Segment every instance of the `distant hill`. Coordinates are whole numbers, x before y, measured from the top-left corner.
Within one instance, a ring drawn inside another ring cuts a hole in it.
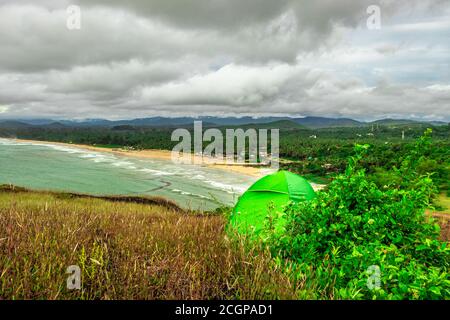
[[[307,129],[306,127],[299,124],[292,120],[276,120],[278,121],[274,121],[266,123],[252,123],[237,125],[236,127],[248,128],[263,129]]]
[[[206,116],[202,117],[178,117],[174,118],[164,117],[141,118],[128,120],[117,120],[115,121],[102,119],[70,120],[32,119],[0,120],[0,127],[24,127],[28,126],[63,127],[103,127],[116,128],[121,126],[138,127],[191,127],[194,121],[203,121],[203,127],[222,126],[246,126],[255,125],[262,128],[264,124],[269,124],[273,127],[277,126],[281,128],[306,128],[313,129],[347,127],[360,127],[376,125],[381,126],[426,125],[446,125],[449,123],[437,121],[421,121],[402,119],[382,119],[370,122],[363,122],[348,118],[306,117],[300,118],[278,117],[262,117],[258,118],[248,117],[219,117]]]
[[[412,126],[431,125],[435,126],[448,125],[448,123],[440,121],[420,121],[405,119],[392,119],[388,118],[386,119],[382,119],[378,120],[368,123],[368,125],[374,125],[391,126],[389,127],[396,126]]]
[[[45,125],[41,125],[39,126],[43,126],[51,128],[66,128],[67,126],[59,122],[53,122]]]
[[[273,122],[262,124],[258,124],[258,127],[265,128],[273,128],[288,129],[293,128],[297,129],[301,128],[305,128],[306,127],[294,121],[290,120],[279,120]]]
[[[371,122],[369,124],[388,125],[401,125],[417,123],[419,122],[413,120],[399,119],[392,119],[386,118],[388,119],[382,119]]]
[[[18,121],[12,120],[7,120],[1,121],[0,119],[0,127],[3,128],[25,128],[30,126],[29,124]]]
[[[201,117],[196,120],[200,120],[209,122],[214,123],[218,125],[242,125],[257,124],[272,123],[277,121],[288,120],[292,120],[292,118],[284,117],[267,117],[255,118],[246,116],[248,117],[240,117],[242,118],[234,117],[227,117],[223,118],[217,117]]]
[[[358,127],[363,126],[366,124],[352,119],[346,118],[337,118],[315,117],[306,117],[304,118],[300,118],[294,119],[295,122],[306,127],[311,128],[322,128],[343,127]]]
[[[27,125],[47,125],[55,122],[55,120],[51,119],[17,119],[13,121],[17,121]],[[0,120],[0,125],[3,121]]]
[[[431,124],[435,126],[439,126],[448,125],[450,124],[448,122],[440,121],[431,121],[427,123]]]
[[[115,121],[113,125],[122,125],[143,126],[180,126],[193,123],[193,118],[185,117],[177,118],[155,117],[153,118],[142,118],[130,120],[125,120]]]

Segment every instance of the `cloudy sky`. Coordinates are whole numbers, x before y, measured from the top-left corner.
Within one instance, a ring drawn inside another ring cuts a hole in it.
[[[206,0],[0,0],[0,118],[105,118],[114,119],[152,116],[211,115],[310,115],[348,117],[365,120],[389,117],[450,121],[450,0]],[[69,29],[66,24],[75,18],[67,8],[72,5],[78,6],[81,11],[80,29]],[[370,5],[378,5],[381,13],[380,29],[374,29],[373,11],[367,12]]]

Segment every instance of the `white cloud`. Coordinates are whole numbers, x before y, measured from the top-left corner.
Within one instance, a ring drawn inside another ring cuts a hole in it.
[[[246,106],[257,106],[276,96],[280,91],[281,87],[297,72],[296,68],[288,65],[280,65],[257,67],[237,66],[239,65],[230,64],[216,71],[203,75],[197,75],[189,78],[182,82],[175,82],[156,87],[145,87],[141,95],[148,103],[186,105],[226,105],[235,107]]]
[[[225,0],[210,1],[184,0],[174,5],[162,0],[112,1],[95,0],[91,1],[10,1],[0,0],[0,101],[2,117],[44,116],[49,117],[141,117],[151,115],[228,114],[279,114],[351,116],[357,118],[370,118],[386,116],[419,116],[449,119],[450,51],[449,35],[450,5],[448,1],[432,0],[425,1],[387,0],[379,2],[382,10],[382,29],[375,31],[367,30],[365,20],[368,1]],[[82,6],[82,30],[71,31],[66,28],[66,7],[73,3]]]

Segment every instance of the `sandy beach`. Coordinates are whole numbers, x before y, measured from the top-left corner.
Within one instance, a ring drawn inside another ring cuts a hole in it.
[[[99,152],[111,153],[117,155],[145,159],[151,159],[172,160],[172,152],[168,150],[149,149],[143,150],[129,150],[118,148],[107,148],[88,145],[66,143],[46,141],[21,139],[14,139],[15,141],[20,142],[35,143],[59,145],[68,147],[72,147]],[[212,159],[204,157],[197,156],[190,154],[184,154],[182,158],[187,159],[191,158],[192,162],[198,163],[199,165],[217,168],[218,169],[234,172],[256,177],[261,177],[271,172],[270,168],[251,166],[253,165],[244,165],[234,164],[230,165],[216,159]]]

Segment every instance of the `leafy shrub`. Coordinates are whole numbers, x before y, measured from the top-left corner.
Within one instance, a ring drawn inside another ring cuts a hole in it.
[[[369,180],[374,182],[378,187],[383,188],[388,188],[393,185],[399,185],[401,180],[401,178],[396,174],[383,168],[376,168],[374,173],[368,177]]]
[[[423,154],[429,141],[429,131],[418,141],[415,148],[403,162],[401,168],[394,170],[391,174],[397,176],[394,187],[380,188],[373,182],[368,180],[364,169],[358,168],[358,163],[367,152],[369,145],[356,146],[356,156],[351,157],[345,173],[338,176],[329,186],[328,191],[318,192],[317,198],[312,201],[289,205],[285,210],[286,227],[282,234],[277,234],[267,228],[264,238],[279,261],[286,265],[294,265],[302,272],[297,276],[313,275],[318,283],[318,296],[329,295],[337,298],[388,299],[435,299],[450,298],[450,281],[447,273],[450,259],[450,249],[447,244],[438,240],[439,226],[424,214],[424,209],[429,205],[431,197],[436,191],[430,176],[420,176],[415,172],[416,164],[423,162]],[[379,273],[379,278],[374,278],[374,270]]]

